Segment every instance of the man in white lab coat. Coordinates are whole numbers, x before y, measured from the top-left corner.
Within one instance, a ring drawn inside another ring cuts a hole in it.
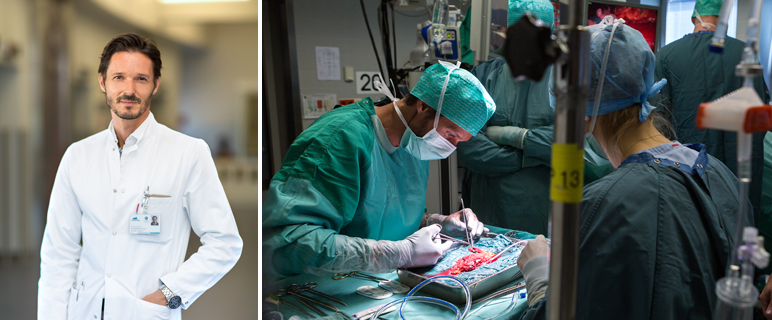
[[[110,41],[104,49],[99,68],[99,83],[111,112],[112,120],[108,129],[71,145],[64,155],[57,173],[51,196],[41,253],[41,273],[38,296],[38,319],[181,319],[181,310],[177,307],[187,308],[204,292],[224,276],[239,259],[243,244],[208,147],[204,141],[186,136],[157,123],[149,108],[151,99],[160,86],[161,55],[153,41],[135,34],[122,34]],[[202,247],[184,262],[191,227],[201,239]],[[157,216],[157,224],[151,224],[151,216]]]

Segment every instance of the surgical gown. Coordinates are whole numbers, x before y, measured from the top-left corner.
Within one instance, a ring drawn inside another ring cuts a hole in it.
[[[714,54],[707,50],[714,32],[699,32],[690,34],[660,49],[656,56],[657,60],[655,70],[656,79],[666,78],[668,82],[661,90],[659,96],[652,100],[654,105],[662,104],[666,108],[664,115],[669,118],[677,134],[676,139],[684,143],[701,143],[707,145],[707,152],[722,161],[732,172],[737,173],[737,138],[735,133],[712,129],[701,130],[696,127],[696,116],[700,104],[713,101],[743,86],[743,78],[735,76],[735,67],[740,61],[745,43],[727,36],[723,54]],[[763,162],[763,143],[764,133],[753,134],[752,176],[761,178]],[[752,179],[749,194],[749,198],[756,214],[755,223],[759,223],[761,191],[761,179]],[[769,101],[769,94],[765,87],[763,77],[757,77],[753,83],[763,102]]]
[[[428,177],[429,162],[419,160],[400,147],[391,147],[376,115],[372,100],[367,98],[357,103],[337,108],[319,118],[295,140],[290,147],[279,171],[273,178],[263,206],[263,223],[264,229],[263,248],[266,259],[265,263],[272,273],[287,277],[303,273],[317,272],[319,268],[340,254],[366,254],[368,251],[340,253],[336,249],[335,234],[378,240],[401,240],[418,230],[425,210],[425,199]]]
[[[728,168],[713,157],[706,154],[704,145],[689,145],[700,152],[695,164],[675,166],[672,161],[655,159],[649,154],[639,153],[630,157],[613,173],[585,187],[580,222],[576,319],[711,319],[716,302],[715,282],[723,276],[731,248],[738,203],[737,180]],[[547,307],[548,295],[530,307],[521,319],[543,319]]]
[[[549,97],[550,67],[541,82],[515,81],[503,58],[497,58],[476,66],[472,72],[481,82],[491,95],[497,106],[496,111],[485,126],[514,126],[531,129],[525,134],[523,150],[510,146],[500,146],[486,137],[484,127],[481,133],[467,141],[458,144],[458,157],[464,168],[462,190],[463,197],[481,221],[491,225],[539,234],[546,234],[548,228],[550,161],[551,147],[553,136],[554,111],[550,106]]]

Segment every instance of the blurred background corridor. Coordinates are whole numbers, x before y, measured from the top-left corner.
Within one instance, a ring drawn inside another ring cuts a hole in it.
[[[162,84],[150,108],[159,123],[191,136],[205,140],[210,148],[244,242],[242,257],[234,269],[183,313],[184,319],[213,319],[228,315],[229,319],[257,319],[257,303],[252,302],[258,283],[258,233],[258,191],[260,187],[258,155],[259,28],[260,2],[256,0],[228,1],[133,0],[129,1],[99,0],[0,0],[0,319],[36,319],[40,244],[44,230],[49,197],[55,174],[63,153],[70,144],[106,129],[110,121],[110,113],[98,83],[97,70],[102,49],[109,40],[121,33],[134,32],[156,40],[163,59]],[[192,231],[187,256],[191,255],[201,245],[198,238]]]

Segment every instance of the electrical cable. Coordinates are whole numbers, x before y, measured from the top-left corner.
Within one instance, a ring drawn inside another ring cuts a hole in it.
[[[395,24],[396,26],[395,20],[395,16],[396,16],[394,8],[393,3],[391,3],[392,15],[391,14],[392,29],[392,33],[391,31],[392,36],[394,61],[394,65],[391,67],[395,69],[394,74],[394,80],[397,80],[396,71],[396,66],[398,62],[397,55],[396,37]],[[397,81],[396,86],[393,90],[397,93],[396,97],[401,99],[403,96],[401,91],[397,88],[401,81]]]
[[[376,60],[378,64],[381,75],[384,75],[383,70],[378,52],[375,43],[369,23],[366,12],[364,2],[364,0],[360,0],[360,2],[363,14],[368,32],[374,52],[376,56]]]
[[[428,10],[425,11],[427,12],[416,15],[411,15],[397,11],[395,12],[398,14],[408,17],[414,18],[419,17],[423,17],[421,16],[427,15],[428,18],[430,18]],[[432,19],[428,19],[430,20]]]

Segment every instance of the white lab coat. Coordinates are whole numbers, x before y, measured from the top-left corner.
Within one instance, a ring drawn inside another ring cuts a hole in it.
[[[243,244],[208,147],[204,141],[184,135],[157,123],[152,114],[127,139],[120,157],[112,122],[108,129],[71,145],[65,153],[59,167],[51,196],[41,252],[41,273],[38,296],[38,319],[100,319],[104,297],[104,319],[181,319],[181,309],[172,310],[167,307],[140,301],[143,297],[157,290],[163,281],[182,301],[182,308],[187,308],[203,293],[223,277],[235,264],[240,256]],[[146,185],[152,194],[170,195],[172,198],[149,198],[148,209],[150,214],[161,216],[161,235],[129,235],[129,219],[134,216]],[[200,237],[203,245],[183,264],[191,228]]]

